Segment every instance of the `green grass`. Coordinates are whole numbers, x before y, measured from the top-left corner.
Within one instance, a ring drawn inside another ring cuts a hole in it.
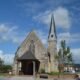
[[[7,73],[0,73],[0,77],[2,76],[5,77],[10,75]]]
[[[62,73],[58,72],[52,72],[47,74],[52,75],[68,75],[69,73],[60,72]]]
[[[47,74],[51,75],[59,75],[61,73],[57,72],[52,72]]]

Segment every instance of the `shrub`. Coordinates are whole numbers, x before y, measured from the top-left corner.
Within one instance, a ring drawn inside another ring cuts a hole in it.
[[[41,69],[40,71],[41,73],[45,73],[45,69]]]
[[[51,72],[47,74],[51,75],[59,75],[61,73],[57,72]]]

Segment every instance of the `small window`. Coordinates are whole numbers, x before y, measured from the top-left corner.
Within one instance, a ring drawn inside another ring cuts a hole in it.
[[[53,37],[53,35],[50,36]]]

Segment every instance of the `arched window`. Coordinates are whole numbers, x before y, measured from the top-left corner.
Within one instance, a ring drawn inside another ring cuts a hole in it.
[[[35,53],[35,45],[33,40],[31,40],[29,50],[33,53]]]
[[[51,59],[50,52],[48,52],[49,62],[51,62]]]

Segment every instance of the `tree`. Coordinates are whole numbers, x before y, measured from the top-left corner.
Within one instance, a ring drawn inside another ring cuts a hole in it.
[[[2,72],[5,73],[6,73],[12,70],[12,66],[10,65],[3,65],[2,68]]]
[[[3,63],[4,63],[2,59],[0,57],[0,72],[2,72]]]
[[[0,57],[0,66],[2,66],[3,65],[3,61]]]
[[[3,60],[0,58],[0,73],[6,73],[10,71],[8,70],[12,70],[12,66],[10,65],[5,65]]]
[[[62,58],[63,60],[62,56],[63,58],[62,54],[61,49],[59,49],[58,56],[58,64],[59,62],[58,66],[59,70],[60,73],[63,68],[63,64],[62,66],[63,61]]]
[[[70,50],[70,47],[65,45],[67,44],[66,43],[64,39],[62,42],[61,40],[61,48],[59,50],[58,54],[59,66],[60,72],[62,68],[63,70],[64,65],[67,64],[67,65],[72,64],[72,54]]]

